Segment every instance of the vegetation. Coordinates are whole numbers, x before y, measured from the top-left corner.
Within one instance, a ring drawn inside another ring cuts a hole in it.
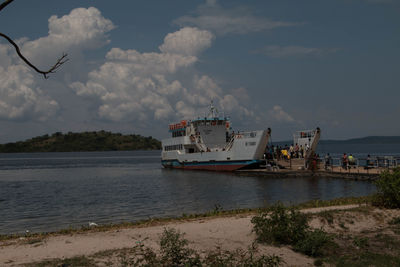
[[[290,245],[294,250],[316,258],[314,262],[315,266],[322,266],[326,263],[330,266],[400,266],[400,216],[391,217],[383,214],[382,211],[372,206],[361,206],[350,211],[330,210],[311,215],[306,215],[291,207],[288,208],[278,204],[261,213],[253,218],[254,230],[257,235],[257,242],[279,245]],[[367,230],[357,231],[349,230],[350,226],[355,224],[353,219],[363,217],[367,220],[371,218],[379,223],[379,228],[371,227]],[[308,224],[309,219],[318,219],[322,225],[322,229],[311,229]],[[329,229],[335,233],[330,234],[326,233],[323,229]]]
[[[308,224],[308,216],[297,209],[293,207],[287,208],[279,203],[272,206],[264,212],[252,218],[252,222],[254,225],[254,230],[257,236],[257,242],[279,245],[292,245],[295,250],[310,256],[318,256],[323,255],[323,251],[331,242],[332,237],[321,229],[311,230]]]
[[[400,240],[398,235],[395,236],[381,233],[383,229],[375,230],[374,231],[361,233],[355,236],[349,235],[337,235],[335,239],[337,246],[326,254],[321,260],[336,266],[400,266]]]
[[[151,137],[145,137],[138,135],[123,135],[119,133],[114,133],[103,131],[96,132],[91,132],[75,133],[71,132],[64,134],[60,132],[57,132],[51,135],[44,135],[27,140],[14,143],[0,144],[0,153],[33,152],[61,152],[84,151],[102,151],[125,150],[156,150],[161,149],[161,142]]]
[[[296,207],[300,209],[311,208],[325,207],[332,206],[346,205],[355,204],[363,204],[372,203],[374,197],[375,196],[371,195],[370,196],[352,197],[347,197],[339,198],[328,200],[313,200],[305,202],[295,206]]]
[[[350,210],[328,210],[306,215],[300,212],[297,207],[284,207],[281,203],[258,211],[258,215],[253,218],[254,230],[264,229],[263,233],[264,239],[258,237],[257,242],[279,245],[289,245],[294,250],[315,258],[314,265],[319,266],[325,265],[332,266],[400,266],[400,218],[396,211],[391,217],[389,210],[377,209],[370,205],[363,205]],[[159,242],[159,249],[150,248],[145,245],[146,239],[137,242],[133,247],[113,250],[101,251],[91,255],[75,257],[68,259],[60,259],[48,260],[28,265],[29,266],[171,266],[279,266],[284,260],[276,255],[261,255],[254,244],[246,250],[226,251],[217,246],[213,251],[200,251],[190,248],[188,240],[184,239],[184,235],[174,229],[164,229]],[[233,214],[255,212],[256,210],[244,210],[224,211],[220,205],[215,205],[215,209],[205,214],[185,215],[180,218],[172,218],[146,221],[146,225],[158,225],[169,220],[188,220],[195,218],[213,216],[224,216]],[[369,202],[372,198],[347,198],[338,200],[311,202],[302,205],[309,207],[317,207],[351,203],[355,204]],[[45,236],[31,234],[24,242],[35,246],[43,244]],[[359,231],[357,224],[359,219],[368,221],[375,220],[379,227],[374,226]],[[83,229],[82,231],[103,231],[113,229],[117,227],[127,227],[134,224],[127,225],[101,226]],[[322,229],[314,229],[309,226],[310,220],[321,223]],[[73,233],[68,231],[63,234]]]
[[[148,247],[145,247],[143,243],[136,245],[133,252],[130,256],[130,260],[125,260],[129,266],[278,266],[282,261],[280,257],[274,255],[270,256],[266,255],[256,255],[257,251],[256,246],[253,246],[246,251],[239,249],[232,251],[225,251],[218,247],[213,251],[206,252],[201,258],[200,253],[188,247],[188,240],[185,239],[183,234],[172,228],[165,228],[160,240],[160,253],[158,254],[152,249]]]
[[[153,249],[144,245],[144,241],[139,242],[131,249],[123,249],[99,252],[90,256],[81,256],[68,259],[59,259],[49,260],[28,264],[29,267],[38,266],[97,266],[102,257],[107,259],[102,265],[111,266],[173,266],[177,267],[182,266],[245,266],[262,266],[269,267],[279,266],[282,261],[280,257],[274,255],[270,256],[266,255],[257,255],[257,250],[254,245],[246,251],[241,250],[229,251],[222,250],[218,247],[213,251],[203,252],[201,257],[199,252],[188,247],[188,240],[184,238],[184,234],[172,228],[165,228],[161,236],[159,244],[160,248],[158,253]]]
[[[160,247],[161,257],[159,258],[159,262],[166,266],[201,266],[199,254],[192,249],[188,248],[188,240],[183,238],[184,235],[172,228],[168,229],[165,228],[160,241]]]
[[[400,208],[400,166],[391,171],[387,170],[381,174],[379,179],[375,181],[376,187],[377,185],[378,192],[375,199],[376,200],[374,204],[383,206],[389,208]]]
[[[254,224],[254,230],[257,236],[257,241],[264,243],[274,244],[277,245],[284,244],[286,245],[295,244],[306,236],[306,230],[308,229],[307,220],[307,216],[296,209],[294,207],[288,208],[279,203],[272,206],[268,209],[252,219],[252,223]]]

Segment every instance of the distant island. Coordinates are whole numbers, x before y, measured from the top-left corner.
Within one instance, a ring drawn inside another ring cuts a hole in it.
[[[158,140],[151,137],[144,137],[140,135],[130,134],[132,135],[125,135],[118,133],[114,133],[103,131],[99,131],[95,132],[87,132],[77,133],[69,132],[65,134],[58,132],[51,135],[46,134],[46,135],[36,137],[23,141],[4,144],[0,144],[0,153],[36,152],[69,152],[92,151],[114,151],[118,150],[122,151],[131,150],[157,150],[161,149],[161,142]]]
[[[366,137],[360,138],[356,138],[344,140],[321,140],[320,142],[324,144],[400,144],[400,136],[368,136]]]

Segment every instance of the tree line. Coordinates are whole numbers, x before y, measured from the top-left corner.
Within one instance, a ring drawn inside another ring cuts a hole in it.
[[[103,131],[99,131],[95,132],[87,132],[77,133],[69,132],[65,134],[61,132],[57,132],[50,135],[46,134],[46,135],[36,137],[26,140],[12,143],[0,144],[0,153],[36,152],[64,152],[87,151],[115,151],[119,150],[123,151],[130,150],[157,150],[161,149],[161,142],[158,140],[150,136],[146,137],[134,134],[128,135],[124,135],[120,133],[114,133]]]

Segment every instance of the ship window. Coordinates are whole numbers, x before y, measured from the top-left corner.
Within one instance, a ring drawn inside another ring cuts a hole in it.
[[[183,149],[183,145],[181,144],[177,145],[174,145],[166,146],[165,145],[164,150],[167,151],[182,150]]]

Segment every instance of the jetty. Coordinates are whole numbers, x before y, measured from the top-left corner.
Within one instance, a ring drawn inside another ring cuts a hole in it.
[[[238,170],[237,173],[241,175],[256,175],[280,178],[287,177],[317,177],[338,178],[358,180],[367,180],[372,181],[378,179],[380,174],[386,170],[390,170],[398,166],[399,158],[395,158],[390,156],[385,157],[376,157],[369,160],[368,165],[362,164],[368,160],[366,159],[356,159],[355,163],[351,165],[347,164],[343,165],[339,158],[334,158],[327,164],[320,159],[316,159],[317,162],[313,169],[307,166],[309,164],[306,159],[302,158],[271,160],[265,160],[263,164],[259,168]]]

